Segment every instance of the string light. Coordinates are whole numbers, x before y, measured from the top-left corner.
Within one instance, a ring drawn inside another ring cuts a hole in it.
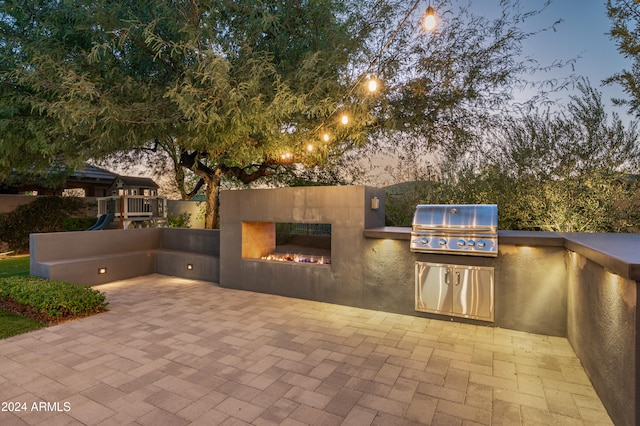
[[[363,79],[367,76],[366,87],[369,92],[373,93],[378,90],[379,84],[376,78],[367,74],[380,59],[387,48],[395,38],[405,23],[417,8],[422,0],[416,0],[396,29],[391,35],[384,45],[367,67],[364,73],[360,75],[355,84],[351,88],[347,94],[343,97],[343,101],[347,99],[351,96],[358,85],[362,83]],[[430,1],[422,20],[422,24],[425,30],[430,31],[434,29],[437,23],[434,9]],[[345,113],[340,116],[340,124],[347,126],[350,122],[350,117]],[[294,156],[288,152],[281,156],[283,161],[291,160]],[[329,142],[331,138],[330,134],[325,132],[321,137],[324,142]],[[311,152],[314,148],[312,144],[307,144],[307,151]],[[338,111],[334,110],[324,119],[327,120]]]
[[[377,54],[369,64],[363,74],[362,73],[356,82],[349,91],[343,98],[343,100],[348,99],[353,93],[357,85],[361,84],[362,80],[381,58],[384,52],[396,37],[406,22],[417,8],[422,0],[415,0],[415,1],[397,27],[386,42],[381,48]],[[434,21],[435,26],[435,12],[431,6],[429,0],[429,5],[427,9],[427,12],[431,11]],[[348,124],[348,116],[345,121],[344,115],[341,120],[343,124]],[[331,117],[336,112],[334,110],[327,118]],[[377,82],[376,84],[376,90],[377,88]]]
[[[378,85],[378,84],[375,78],[371,77],[370,76],[367,83],[367,87],[368,91],[372,93],[377,91]]]
[[[423,24],[424,28],[428,31],[430,31],[434,29],[436,25],[436,22],[435,11],[431,5],[429,4],[428,8],[427,9],[423,20]]]

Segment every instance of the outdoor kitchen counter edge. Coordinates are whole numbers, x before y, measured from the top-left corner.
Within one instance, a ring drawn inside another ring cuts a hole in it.
[[[640,234],[604,233],[565,233],[526,231],[502,231],[498,231],[499,243],[504,244],[534,246],[562,246],[583,256],[590,260],[623,277],[636,281],[640,281]],[[410,241],[411,227],[382,227],[365,229],[364,237],[369,238],[403,240]]]

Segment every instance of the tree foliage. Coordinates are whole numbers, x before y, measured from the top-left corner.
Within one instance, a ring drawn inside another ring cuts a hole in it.
[[[626,128],[617,115],[609,117],[605,112],[600,93],[584,82],[579,85],[580,95],[572,97],[565,111],[553,113],[548,111],[509,118],[495,138],[496,143],[480,163],[468,163],[444,169],[435,183],[421,185],[409,193],[414,204],[425,203],[494,203],[499,205],[499,225],[501,229],[535,230],[569,232],[637,232],[640,228],[640,216],[637,212],[637,205],[640,201],[640,184],[635,173],[640,165],[637,123],[632,123]],[[396,212],[396,217],[402,218],[402,212]],[[404,212],[404,221],[409,216]]]
[[[311,170],[353,149],[382,138],[409,141],[408,149],[465,151],[490,124],[494,114],[509,103],[514,86],[525,83],[522,74],[537,67],[519,57],[522,41],[533,34],[522,31],[518,26],[535,12],[522,12],[518,0],[501,2],[503,14],[495,21],[476,16],[453,0],[437,2],[442,24],[433,32],[420,31],[416,11],[421,3],[398,0],[249,0],[237,2],[213,0],[187,1],[35,0],[4,0],[0,4],[0,174],[7,176],[13,169],[40,168],[57,161],[70,165],[133,150],[164,152],[185,199],[204,187],[207,195],[206,227],[216,227],[217,195],[224,177],[246,184],[277,173]],[[369,73],[380,79],[383,89],[375,96],[367,93],[361,84]],[[348,126],[338,122],[344,112],[350,117]],[[189,187],[190,175],[196,175],[195,186]]]
[[[624,91],[629,97],[625,99],[615,99],[614,102],[618,104],[627,105],[632,113],[640,117],[640,3],[632,0],[607,0],[607,11],[612,23],[612,27],[610,31],[610,36],[616,43],[619,52],[626,58],[632,61],[631,68],[621,70],[606,80],[605,83],[616,83],[621,85]]]

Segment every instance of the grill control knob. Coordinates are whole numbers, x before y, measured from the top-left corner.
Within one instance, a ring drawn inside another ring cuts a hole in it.
[[[461,239],[457,241],[457,246],[460,247],[464,247],[466,243],[465,242],[465,241]]]
[[[440,239],[439,242],[440,245],[443,246],[447,244],[447,243],[446,239]]]
[[[477,242],[477,246],[480,248],[484,248],[486,245],[486,243],[482,240],[481,240]]]
[[[429,239],[425,237],[422,237],[420,241],[423,245],[427,245],[429,243]]]
[[[466,242],[468,246],[472,247],[475,246],[475,241],[473,240],[469,240]]]

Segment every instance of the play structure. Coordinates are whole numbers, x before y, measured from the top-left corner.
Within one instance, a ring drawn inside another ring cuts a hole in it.
[[[98,219],[96,223],[87,229],[86,228],[87,231],[96,230],[100,230],[104,229],[112,222],[115,217],[115,215],[111,213],[107,213],[105,214],[101,214]]]
[[[123,195],[108,197],[101,197],[97,198],[99,215],[111,214],[114,220],[119,221],[119,229],[125,229],[139,227],[159,227],[166,226],[167,215],[166,202],[165,197],[153,196]]]

